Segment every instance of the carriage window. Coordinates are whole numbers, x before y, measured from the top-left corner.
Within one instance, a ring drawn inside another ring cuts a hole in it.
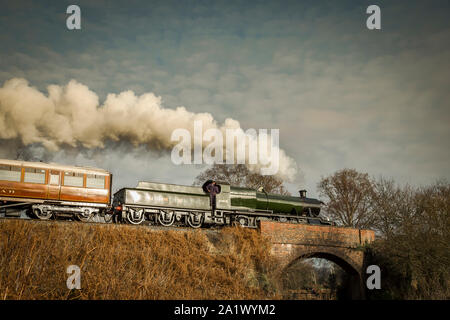
[[[88,174],[86,180],[86,187],[91,188],[99,188],[104,189],[105,185],[105,176]]]
[[[79,173],[69,172],[65,172],[64,175],[64,185],[66,186],[83,187],[83,174]]]
[[[34,183],[45,184],[45,171],[44,169],[32,168],[25,168],[25,171],[24,182],[30,183]]]
[[[2,180],[20,182],[21,176],[21,167],[5,165],[0,165],[0,180]]]

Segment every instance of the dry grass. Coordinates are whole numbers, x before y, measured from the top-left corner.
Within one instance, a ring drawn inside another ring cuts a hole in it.
[[[198,230],[188,232],[176,231],[152,231],[144,227],[139,227],[74,223],[42,223],[14,220],[1,220],[0,227],[0,299],[269,299],[279,298],[272,277],[275,273],[276,263],[270,259],[268,244],[257,231],[238,228],[227,228],[217,233],[208,233]],[[66,284],[68,276],[66,270],[69,265],[78,265],[81,270],[81,290],[68,290]]]

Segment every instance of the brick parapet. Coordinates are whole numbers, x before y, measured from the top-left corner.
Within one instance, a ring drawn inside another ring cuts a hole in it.
[[[269,237],[273,243],[315,245],[342,246],[340,247],[354,248],[374,241],[375,237],[374,231],[370,230],[331,226],[324,226],[300,224],[293,224],[268,221],[261,221],[260,226],[260,232],[265,236]]]

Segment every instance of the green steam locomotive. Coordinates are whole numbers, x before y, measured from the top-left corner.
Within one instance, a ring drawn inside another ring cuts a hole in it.
[[[209,226],[240,225],[246,227],[257,228],[260,220],[268,220],[293,223],[300,223],[326,225],[332,225],[332,222],[319,216],[323,203],[316,199],[306,197],[306,190],[300,190],[300,197],[278,195],[265,192],[262,188],[257,190],[232,186],[226,183],[218,183],[220,190],[216,197],[216,209],[212,209],[209,195],[203,186],[190,186],[149,182],[139,182],[136,188],[122,188],[114,194],[112,206],[112,217],[115,222],[137,224],[147,223],[166,226],[188,226],[194,228]]]

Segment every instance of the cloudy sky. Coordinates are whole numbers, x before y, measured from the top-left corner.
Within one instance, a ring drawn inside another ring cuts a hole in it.
[[[295,160],[298,173],[288,185],[289,192],[296,193],[299,187],[306,187],[312,196],[317,196],[316,186],[321,177],[343,168],[351,168],[377,176],[391,177],[402,183],[427,184],[439,178],[450,178],[450,25],[448,1],[204,1],[134,1],[0,1],[0,87],[4,89],[0,101],[3,112],[18,113],[19,107],[6,98],[5,87],[20,84],[25,92],[40,91],[43,98],[53,101],[59,89],[68,91],[70,84],[89,93],[90,100],[78,102],[82,111],[83,104],[102,107],[108,104],[108,95],[132,91],[132,98],[152,93],[159,108],[170,110],[182,106],[191,114],[209,113],[219,125],[229,118],[237,120],[243,129],[280,129],[280,146],[290,158]],[[169,154],[144,144],[130,144],[125,141],[107,141],[100,147],[73,146],[59,149],[45,147],[31,138],[26,141],[18,133],[21,129],[19,123],[3,123],[7,130],[0,134],[0,157],[14,159],[20,154],[68,164],[99,166],[112,171],[115,176],[115,190],[123,186],[134,186],[139,179],[174,183],[191,184],[204,165],[172,165]],[[81,7],[81,30],[68,30],[66,9],[71,3]],[[368,30],[366,8],[375,3],[381,8],[381,30]],[[40,105],[32,99],[21,101],[20,112],[32,114]]]

